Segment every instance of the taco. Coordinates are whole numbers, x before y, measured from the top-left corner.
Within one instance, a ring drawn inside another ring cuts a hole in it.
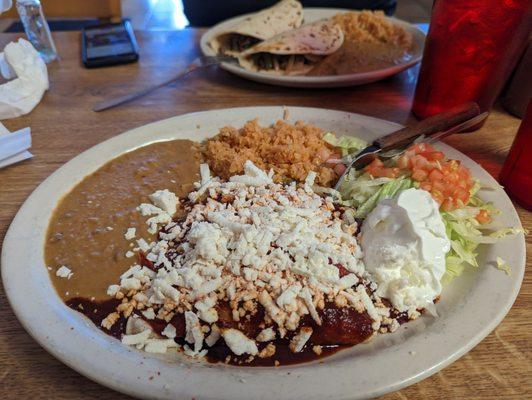
[[[285,31],[291,30],[300,27],[303,22],[302,6],[297,0],[283,0],[273,6],[251,15],[242,21],[237,23],[229,29],[219,33],[208,43],[217,54],[238,55],[247,49],[260,42],[271,38]]]
[[[256,45],[242,53],[239,59],[240,65],[246,69],[280,75],[304,75],[326,56],[333,53],[341,47],[344,37],[341,27],[329,20],[321,20],[290,31],[285,32]]]

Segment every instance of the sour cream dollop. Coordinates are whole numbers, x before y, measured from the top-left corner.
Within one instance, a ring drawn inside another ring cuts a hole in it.
[[[445,271],[445,257],[450,248],[450,241],[446,235],[444,223],[440,214],[438,205],[427,191],[417,189],[409,189],[399,194],[398,198],[382,200],[367,217],[361,228],[362,236],[361,241],[366,269],[378,286],[377,294],[391,301],[394,307],[401,311],[413,310],[426,307],[441,293],[442,287],[440,281]]]

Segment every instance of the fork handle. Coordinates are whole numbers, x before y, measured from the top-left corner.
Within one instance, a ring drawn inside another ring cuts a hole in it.
[[[472,118],[480,114],[479,106],[475,103],[467,103],[425,119],[412,126],[406,127],[382,137],[372,143],[384,150],[386,150],[410,143],[419,136],[424,135],[428,137],[436,133],[447,130]]]

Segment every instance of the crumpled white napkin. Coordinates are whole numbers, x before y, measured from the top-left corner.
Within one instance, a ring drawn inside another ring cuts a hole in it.
[[[16,42],[9,43],[5,48],[3,53],[0,53],[0,72],[5,79],[16,78],[0,86],[0,120],[17,117],[28,113],[39,103],[44,93],[49,87],[48,75],[46,65],[34,47],[26,40],[21,38]]]
[[[0,12],[3,12],[9,10],[12,6],[12,0],[0,0]]]
[[[28,150],[31,146],[31,137],[30,128],[24,128],[15,132],[9,132],[4,125],[0,123],[0,168],[7,166],[12,164],[32,157],[32,154]]]

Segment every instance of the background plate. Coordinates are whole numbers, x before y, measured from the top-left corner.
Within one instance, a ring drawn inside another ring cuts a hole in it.
[[[425,36],[423,32],[414,26],[402,20],[387,17],[393,22],[401,26],[413,35],[416,48],[411,59],[402,63],[385,68],[367,72],[344,75],[338,75],[317,77],[301,76],[279,76],[246,70],[239,65],[222,63],[221,68],[244,78],[263,83],[281,86],[309,88],[326,88],[352,86],[374,82],[394,75],[418,63],[422,57]],[[201,38],[200,45],[203,54],[211,56],[216,54],[208,44],[217,33],[225,30],[237,22],[246,18],[249,14],[232,18],[216,25],[207,31]],[[320,8],[305,8],[303,12],[305,23],[331,17],[339,13],[351,11],[344,9]]]
[[[444,290],[441,301],[436,305],[440,318],[424,317],[404,325],[395,333],[378,336],[369,343],[358,345],[317,362],[276,368],[244,368],[195,362],[180,356],[153,356],[124,345],[97,329],[87,318],[65,306],[56,293],[44,264],[43,250],[48,222],[57,203],[76,183],[114,157],[150,142],[186,138],[199,141],[216,134],[219,128],[227,125],[242,126],[246,121],[258,117],[261,124],[269,124],[283,117],[284,107],[250,107],[200,112],[171,118],[134,129],[104,142],[86,151],[65,164],[41,184],[27,199],[12,222],[4,241],[2,255],[2,277],[7,295],[12,307],[25,329],[50,353],[80,373],[104,385],[135,396],[154,399],[306,399],[358,399],[372,397],[409,385],[433,374],[471,349],[499,324],[515,300],[523,277],[525,261],[524,238],[522,234],[482,249],[479,270],[470,269]],[[370,140],[399,128],[397,124],[357,114],[313,108],[289,107],[289,121],[303,120],[339,134],[352,134]],[[482,197],[495,203],[501,214],[497,219],[509,226],[521,226],[511,202],[492,177],[472,160],[447,145],[437,146],[449,156],[461,160],[483,182],[498,189],[482,192]],[[509,276],[493,267],[495,256],[502,256],[513,268]]]

